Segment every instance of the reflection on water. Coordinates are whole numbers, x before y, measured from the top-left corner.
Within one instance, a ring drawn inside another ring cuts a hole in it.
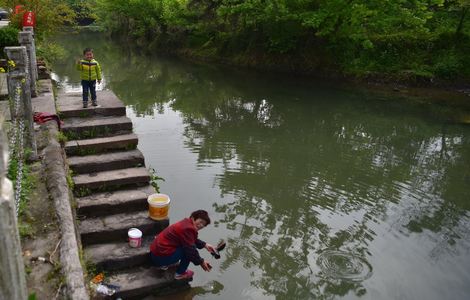
[[[144,299],[151,300],[159,300],[157,299],[166,300],[188,300],[197,298],[206,295],[210,294],[215,295],[219,295],[220,291],[222,291],[224,287],[220,282],[214,280],[203,285],[199,286],[193,286],[189,289],[182,292],[164,296],[158,297],[154,297],[150,296]]]
[[[404,299],[465,299],[470,297],[470,214],[470,126],[453,121],[455,115],[468,115],[468,111],[420,101],[373,95],[319,82],[307,82],[303,79],[289,80],[282,77],[190,64],[168,59],[142,56],[97,35],[82,34],[60,38],[70,51],[68,62],[93,39],[95,55],[102,65],[107,88],[112,89],[126,104],[140,139],[139,149],[144,152],[147,166],[152,166],[166,180],[160,188],[172,197],[171,217],[174,222],[200,207],[209,210],[215,224],[201,231],[200,236],[212,243],[224,237],[229,243],[220,261],[215,261],[213,273],[203,273],[197,266],[194,286],[217,281],[221,288],[215,293],[190,293],[190,297],[208,299],[321,299],[325,298]],[[60,81],[71,87],[79,81],[71,63],[62,63],[54,67]]]

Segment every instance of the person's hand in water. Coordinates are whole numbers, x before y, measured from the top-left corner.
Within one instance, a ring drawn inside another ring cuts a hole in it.
[[[204,247],[205,247],[205,248],[208,252],[212,253],[216,251],[214,247],[215,246],[210,245],[212,244],[206,243]]]
[[[202,269],[207,272],[211,271],[212,267],[207,261],[203,261],[201,264]]]

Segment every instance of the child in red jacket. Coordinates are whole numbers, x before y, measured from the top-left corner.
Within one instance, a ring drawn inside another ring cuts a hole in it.
[[[175,274],[175,279],[189,279],[193,277],[194,272],[188,269],[189,263],[192,262],[196,265],[200,265],[207,272],[211,270],[212,266],[206,261],[200,257],[197,249],[205,248],[212,254],[216,249],[211,245],[198,239],[198,231],[202,229],[211,223],[210,219],[207,212],[203,210],[198,210],[191,213],[190,218],[186,218],[168,227],[156,236],[150,247],[150,252],[151,258],[154,264],[159,267],[165,267],[180,262]]]

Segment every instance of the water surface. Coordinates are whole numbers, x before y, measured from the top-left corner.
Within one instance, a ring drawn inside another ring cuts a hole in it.
[[[463,122],[470,114],[463,108],[443,105],[446,101],[400,98],[398,94],[379,95],[338,85],[305,79],[190,63],[156,56],[150,57],[132,51],[127,45],[112,42],[99,34],[83,33],[64,36],[57,40],[68,49],[67,59],[54,65],[55,76],[67,90],[79,89],[79,74],[73,68],[74,58],[80,55],[83,48],[91,46],[103,68],[104,82],[100,88],[112,89],[126,105],[148,167],[153,167],[165,181],[160,183],[161,191],[171,196],[170,218],[173,222],[189,215],[195,209],[209,210],[213,224],[200,232],[200,238],[214,244],[223,237],[229,243],[220,260],[212,260],[206,252],[201,252],[214,266],[213,272],[207,273],[192,265],[196,275],[190,291],[175,295],[177,299],[470,299],[470,125]]]

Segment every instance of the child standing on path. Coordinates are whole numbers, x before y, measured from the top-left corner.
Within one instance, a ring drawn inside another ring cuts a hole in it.
[[[76,65],[77,70],[81,72],[81,82],[82,88],[83,108],[87,108],[88,102],[88,98],[90,92],[91,95],[92,105],[97,107],[96,86],[96,81],[101,84],[101,68],[98,62],[94,58],[93,50],[91,48],[87,48],[83,51],[84,59],[77,60]]]

